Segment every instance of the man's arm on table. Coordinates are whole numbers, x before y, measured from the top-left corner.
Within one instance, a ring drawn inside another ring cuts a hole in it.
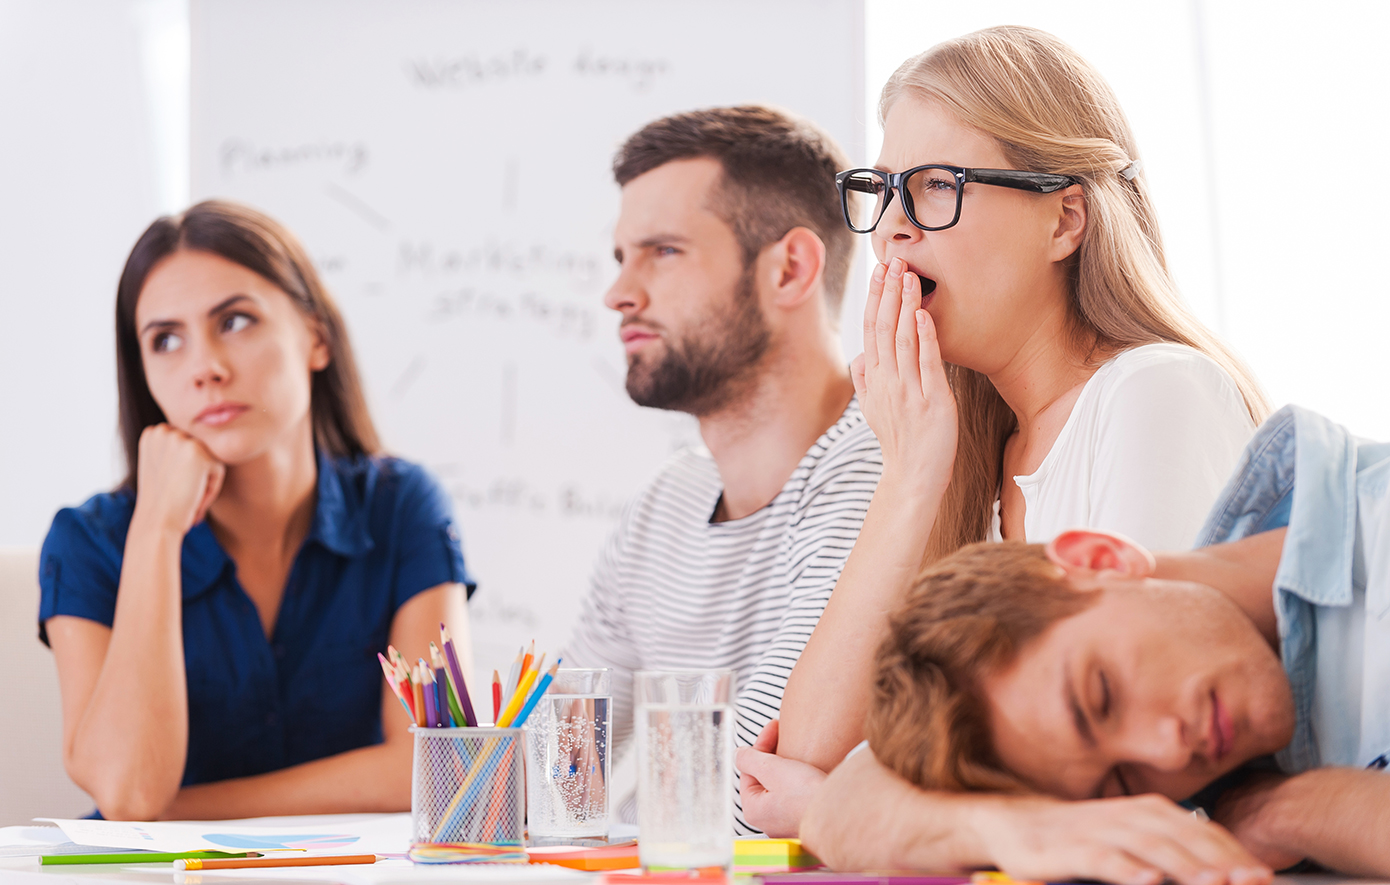
[[[1267,776],[1232,791],[1219,802],[1215,819],[1230,828],[1258,857],[1277,867],[1286,867],[1306,858],[1343,873],[1366,876],[1390,876],[1390,773],[1338,767],[1319,769],[1291,777],[1279,775]]]
[[[1220,826],[1200,821],[1170,801],[1154,795],[1067,803],[1045,797],[939,793],[919,790],[879,764],[870,751],[860,751],[841,764],[818,790],[802,820],[801,837],[809,849],[835,869],[886,869],[961,870],[995,866],[1017,878],[1049,880],[1091,878],[1130,885],[1157,885],[1166,876],[1184,885],[1259,885],[1270,882],[1273,875]]]

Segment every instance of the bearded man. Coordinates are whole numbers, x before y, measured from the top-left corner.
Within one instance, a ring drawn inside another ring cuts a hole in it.
[[[732,668],[738,675],[736,744],[747,747],[777,715],[787,678],[820,616],[858,534],[882,469],[881,449],[861,413],[839,341],[838,316],[854,247],[836,198],[835,173],[849,164],[831,139],[806,121],[766,107],[732,107],[679,114],[650,123],[624,143],[613,163],[623,202],[613,238],[620,272],[604,302],[622,315],[620,334],[628,359],[627,391],[637,405],[686,412],[697,418],[704,447],[677,452],[627,508],[600,557],[565,659],[569,665],[613,669],[615,756],[631,736],[633,671],[669,668]],[[737,829],[750,832],[736,808]]]

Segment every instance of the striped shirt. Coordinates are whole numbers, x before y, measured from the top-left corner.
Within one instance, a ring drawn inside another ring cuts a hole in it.
[[[741,519],[711,523],[724,486],[711,454],[703,448],[682,450],[671,458],[650,485],[626,506],[618,527],[602,550],[565,658],[575,666],[613,669],[613,758],[620,756],[632,735],[632,672],[643,669],[684,668],[731,668],[738,673],[736,745],[750,746],[766,724],[777,717],[785,684],[827,602],[859,532],[882,469],[880,448],[854,397],[840,418],[810,447],[772,503]],[[739,833],[758,832],[744,823],[740,804],[736,809],[736,827]]]

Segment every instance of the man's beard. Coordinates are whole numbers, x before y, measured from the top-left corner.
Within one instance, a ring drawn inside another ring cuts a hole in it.
[[[730,312],[712,315],[674,340],[668,339],[666,353],[657,363],[636,353],[630,357],[626,388],[633,401],[642,406],[684,412],[698,417],[714,413],[738,401],[752,385],[759,365],[769,346],[770,333],[756,297],[753,270],[750,266],[739,283]]]

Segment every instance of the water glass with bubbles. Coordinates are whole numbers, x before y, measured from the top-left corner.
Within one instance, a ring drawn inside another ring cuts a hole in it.
[[[638,773],[639,856],[643,868],[647,873],[673,871],[730,874],[733,858],[735,688],[736,674],[731,670],[638,671],[634,681],[635,732]]]
[[[579,844],[588,845],[606,843],[609,815],[609,796],[611,713],[611,677],[609,669],[561,669],[527,721],[527,781],[529,842],[533,845]]]

